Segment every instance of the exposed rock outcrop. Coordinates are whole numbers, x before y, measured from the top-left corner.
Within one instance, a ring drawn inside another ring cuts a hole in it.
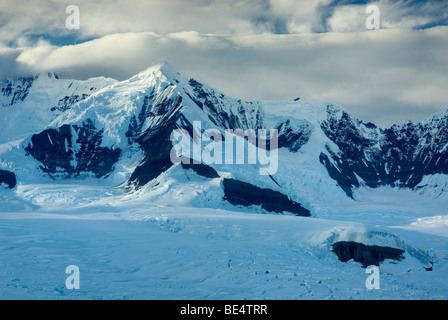
[[[298,203],[290,199],[285,195],[277,191],[258,187],[248,183],[233,179],[225,178],[223,181],[224,192],[225,194],[224,199],[234,205],[241,205],[246,206],[257,205],[270,212],[282,213],[286,211],[299,216],[310,216],[310,211],[303,207]]]
[[[342,262],[346,262],[352,259],[357,262],[361,263],[364,268],[370,265],[375,265],[377,266],[386,259],[400,260],[405,259],[403,255],[405,251],[401,249],[384,246],[371,245],[367,245],[360,243],[352,241],[340,241],[333,244],[333,251],[338,257]]]
[[[7,187],[7,188],[12,189],[16,186],[17,183],[15,174],[12,172],[5,170],[0,170],[0,185],[1,187],[4,183]]]

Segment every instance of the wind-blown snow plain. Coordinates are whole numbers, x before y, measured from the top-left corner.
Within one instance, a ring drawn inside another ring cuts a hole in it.
[[[327,209],[323,203],[318,212],[323,216],[310,218],[285,215],[251,213],[244,209],[187,207],[167,203],[163,205],[125,194],[121,189],[96,182],[92,180],[66,183],[34,184],[20,186],[14,191],[3,192],[1,201],[0,264],[0,298],[5,299],[446,299],[448,295],[448,217],[444,212],[447,204],[400,190],[364,191],[357,196],[364,198],[362,202]],[[368,275],[358,262],[342,263],[330,249],[335,239],[360,241],[366,244],[387,245],[406,249],[405,258],[399,262],[387,260],[380,265],[380,290],[368,290],[364,284]],[[76,264],[80,269],[80,289],[67,289],[65,285],[65,267]],[[197,178],[198,190],[203,182]],[[425,270],[433,264],[433,271]],[[401,203],[395,203],[398,195]]]

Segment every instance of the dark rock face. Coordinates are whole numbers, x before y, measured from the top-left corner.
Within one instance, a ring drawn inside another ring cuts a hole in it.
[[[240,129],[244,130],[249,129],[257,130],[263,128],[263,122],[262,111],[254,106],[245,108],[240,99],[236,102],[238,105],[237,114],[229,113],[223,104],[223,96],[219,96],[214,90],[205,89],[202,84],[193,79],[189,79],[189,84],[193,90],[194,96],[189,95],[192,100],[203,110],[207,113],[210,120],[216,125],[222,128],[229,129]],[[253,121],[251,116],[252,112],[255,116]]]
[[[360,262],[364,267],[368,267],[370,265],[375,265],[377,266],[386,259],[400,260],[405,259],[403,255],[405,251],[397,248],[379,246],[373,245],[373,246],[351,241],[340,241],[333,244],[333,251],[338,257],[342,262],[346,262],[352,259],[357,262]]]
[[[285,211],[290,212],[299,216],[310,216],[310,212],[298,203],[291,200],[285,195],[277,191],[267,189],[263,189],[248,183],[232,179],[227,178],[223,180],[224,192],[225,194],[224,199],[234,205],[244,205],[242,206],[259,205],[264,209],[271,212],[282,213]]]
[[[43,164],[42,170],[50,174],[56,173],[58,168],[63,168],[66,172],[70,174],[74,172],[74,167],[72,167],[71,162],[73,159],[73,151],[71,126],[67,125],[64,125],[56,129],[47,129],[40,133],[32,136],[31,143],[25,149],[31,156]]]
[[[132,174],[129,180],[129,184],[139,187],[144,185],[158,176],[172,166],[173,164],[170,158],[170,153],[173,146],[170,139],[172,131],[179,128],[176,122],[183,119],[180,111],[181,101],[177,98],[164,101],[154,108],[154,116],[157,112],[159,115],[164,114],[163,118],[156,125],[149,128],[137,139],[137,141],[144,153],[144,157],[142,161]]]
[[[59,128],[53,129],[47,129],[38,134],[32,136],[31,142],[25,149],[31,156],[43,164],[40,169],[49,174],[64,173],[71,175],[74,174],[78,175],[82,172],[92,172],[98,177],[102,177],[111,171],[121,153],[121,149],[111,149],[107,147],[100,147],[103,133],[102,130],[98,131],[90,120],[86,120],[81,126],[75,125],[64,125]],[[77,134],[77,138],[75,142],[73,140],[73,132]]]
[[[29,90],[35,80],[32,76],[27,78],[20,78],[13,81],[9,80],[5,80],[2,84],[1,93],[6,97],[10,97],[11,99],[9,104],[10,106],[14,105],[17,101],[22,101],[28,96]]]
[[[0,187],[2,184],[6,184],[7,185],[9,189],[13,189],[16,185],[17,183],[15,174],[12,172],[4,170],[0,170]]]
[[[413,188],[422,181],[423,176],[427,175],[441,173],[448,174],[448,147],[442,148],[448,145],[448,112],[442,119],[435,119],[427,123],[414,124],[410,123],[400,126],[394,126],[384,132],[386,137],[382,153],[392,160],[387,165],[390,172],[389,176],[394,176],[399,179],[401,184],[406,187]],[[386,180],[389,184],[394,181],[390,179]]]
[[[285,121],[287,122],[282,123],[276,128],[278,131],[278,148],[286,147],[290,152],[295,152],[299,151],[301,147],[307,143],[312,133],[312,129],[310,125],[304,124],[298,129],[294,129],[291,127],[290,120]]]
[[[359,176],[369,187],[373,188],[385,185],[413,188],[421,182],[424,176],[439,173],[448,174],[448,148],[441,148],[448,144],[448,112],[445,116],[426,123],[397,125],[385,130],[379,129],[371,124],[365,124],[343,112],[341,119],[335,118],[332,106],[327,107],[327,120],[322,123],[321,127],[324,132],[340,149],[340,153],[336,154],[327,147],[327,151],[330,155],[333,161],[324,153],[320,154],[319,160],[326,168],[329,174],[351,198],[353,189],[360,186]]]
[[[128,130],[125,135],[128,139],[128,143],[131,144],[136,141],[141,133],[142,128],[144,124],[145,119],[148,117],[152,117],[155,115],[150,110],[150,104],[154,96],[153,92],[149,95],[144,97],[143,102],[142,108],[137,117],[133,116],[130,120],[129,127],[128,125]]]
[[[326,154],[321,153],[319,159],[322,164],[326,167],[329,174],[333,179],[337,181],[340,187],[345,191],[348,196],[352,197],[352,189],[360,186],[356,174],[363,179],[369,187],[377,187],[379,183],[378,173],[385,176],[385,173],[381,155],[374,152],[370,149],[377,143],[377,138],[374,133],[375,128],[371,129],[372,140],[367,138],[358,130],[359,121],[358,123],[347,114],[344,111],[341,119],[337,119],[333,114],[332,106],[327,106],[327,119],[321,126],[324,132],[341,150],[341,154],[334,154],[327,145],[326,148],[336,165],[333,165]]]
[[[138,139],[138,141],[145,155],[141,163],[132,174],[130,178],[130,183],[135,185],[138,187],[142,186],[157,177],[173,165],[170,158],[170,153],[172,148],[172,144],[170,140],[170,135],[175,126],[175,121],[167,121],[166,123],[149,130]]]
[[[65,97],[59,100],[57,106],[51,108],[51,111],[59,111],[63,112],[69,109],[76,103],[89,97],[91,95],[87,94],[77,95],[74,94],[70,96],[65,96]]]
[[[135,142],[142,136],[142,129],[146,119],[148,118],[152,118],[156,116],[165,116],[171,109],[171,111],[176,109],[182,105],[182,96],[178,95],[175,97],[168,97],[163,94],[172,90],[172,85],[170,85],[156,98],[153,92],[144,97],[142,107],[137,117],[133,116],[130,121],[126,135],[128,139],[129,145]],[[160,96],[164,96],[162,99]]]

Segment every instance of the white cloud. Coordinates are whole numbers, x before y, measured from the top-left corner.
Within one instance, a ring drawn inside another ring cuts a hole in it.
[[[203,35],[196,32],[184,32],[161,35],[150,32],[114,34],[76,45],[57,47],[41,41],[38,46],[0,52],[0,62],[15,60],[14,70],[54,71],[64,77],[83,78],[102,75],[125,79],[144,69],[157,59],[165,59],[186,77],[194,77],[235,97],[249,100],[255,98],[278,100],[304,96],[325,100],[340,104],[361,119],[388,126],[393,122],[418,121],[424,116],[439,110],[448,104],[446,93],[446,75],[448,71],[448,55],[445,50],[448,39],[448,26],[422,30],[383,30],[354,33],[337,33],[290,35],[275,35],[269,34],[234,36]]]
[[[318,10],[323,6],[331,4],[332,0],[317,0],[313,1],[305,0],[270,0],[273,15],[284,20],[290,33],[312,33],[314,30],[322,28],[322,20],[320,16],[321,12]]]
[[[50,37],[71,36],[81,39],[89,39],[117,33],[136,32],[144,32],[149,31],[163,34],[187,31],[195,31],[205,34],[248,34],[269,32],[269,28],[255,22],[259,16],[265,14],[269,8],[267,0],[229,0],[225,1],[217,0],[134,0],[130,2],[126,0],[100,0],[96,1],[84,0],[20,0],[20,5],[14,0],[1,0],[0,5],[0,41],[5,45],[11,43],[16,47],[18,38],[28,37],[34,39],[35,36],[45,35]],[[80,10],[80,29],[76,31],[66,29],[65,22],[68,16],[65,10],[67,6],[73,4],[77,5]]]
[[[366,30],[365,22],[367,18],[371,14],[365,14],[366,6],[356,5],[347,5],[345,6],[341,6],[335,9],[333,14],[328,20],[328,25],[330,30],[334,32],[346,32],[361,31]]]
[[[423,1],[383,0],[378,1],[373,1],[368,3],[375,5],[379,8],[380,16],[380,28],[385,28],[390,29],[394,28],[407,29],[420,28],[432,24],[436,25],[442,21],[447,22],[448,18],[448,2]],[[363,4],[357,4],[355,5],[342,5],[335,7],[331,16],[328,20],[329,30],[337,32],[358,32],[366,29],[365,24],[366,19],[370,14],[365,12],[367,5]]]
[[[82,79],[101,75],[124,79],[145,68],[158,59],[167,60],[185,76],[197,78],[235,97],[246,99],[258,98],[271,100],[286,99],[298,96],[306,96],[338,103],[360,118],[385,125],[409,120],[417,120],[448,105],[444,85],[448,68],[448,55],[446,51],[448,40],[448,27],[439,27],[422,30],[409,29],[441,18],[448,7],[447,3],[414,2],[381,0],[373,3],[380,7],[382,30],[370,31],[365,29],[365,5],[334,5],[332,0],[228,0],[133,0],[132,5],[123,0],[76,1],[81,13],[81,30],[75,31],[65,29],[66,6],[73,3],[67,0],[21,0],[20,7],[13,0],[2,0],[0,4],[0,76],[53,71],[63,76]],[[69,43],[82,42],[74,45],[55,45],[54,38],[67,37]],[[93,41],[81,42],[92,37]],[[286,32],[293,34],[272,34]]]
[[[75,39],[82,41],[111,34],[131,32],[152,32],[163,34],[193,31],[203,34],[244,35],[267,33],[296,33],[301,34],[332,31],[337,32],[356,32],[365,30],[365,5],[337,5],[331,0],[204,0],[133,0],[131,4],[126,0],[99,0],[95,1],[85,0],[18,0],[1,0],[0,5],[0,45],[18,47],[27,42],[36,42],[41,36],[53,40],[64,36],[74,43]],[[380,7],[382,28],[411,28],[448,19],[448,2],[419,1],[404,1],[381,0],[372,2]],[[65,21],[68,16],[65,11],[66,7],[73,4],[80,8],[81,22],[80,30],[66,30]]]

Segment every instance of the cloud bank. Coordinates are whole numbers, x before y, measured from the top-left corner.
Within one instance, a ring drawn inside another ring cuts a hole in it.
[[[193,77],[223,91],[231,96],[248,100],[253,99],[278,100],[304,96],[338,103],[359,118],[385,126],[410,120],[418,121],[448,105],[448,98],[445,92],[448,72],[448,27],[444,25],[446,2],[390,1],[374,2],[381,8],[381,30],[365,30],[366,4],[362,1],[333,1],[329,0],[305,1],[290,0],[260,1],[169,0],[135,1],[132,6],[117,0],[111,4],[107,1],[79,1],[81,16],[81,29],[76,31],[64,29],[68,1],[40,1],[41,7],[35,5],[36,1],[24,1],[25,6],[20,8],[7,0],[0,4],[0,16],[3,22],[0,26],[0,76],[23,75],[52,71],[62,77],[84,79],[95,76],[107,76],[123,80],[148,67],[155,60],[164,59],[186,77]]]

